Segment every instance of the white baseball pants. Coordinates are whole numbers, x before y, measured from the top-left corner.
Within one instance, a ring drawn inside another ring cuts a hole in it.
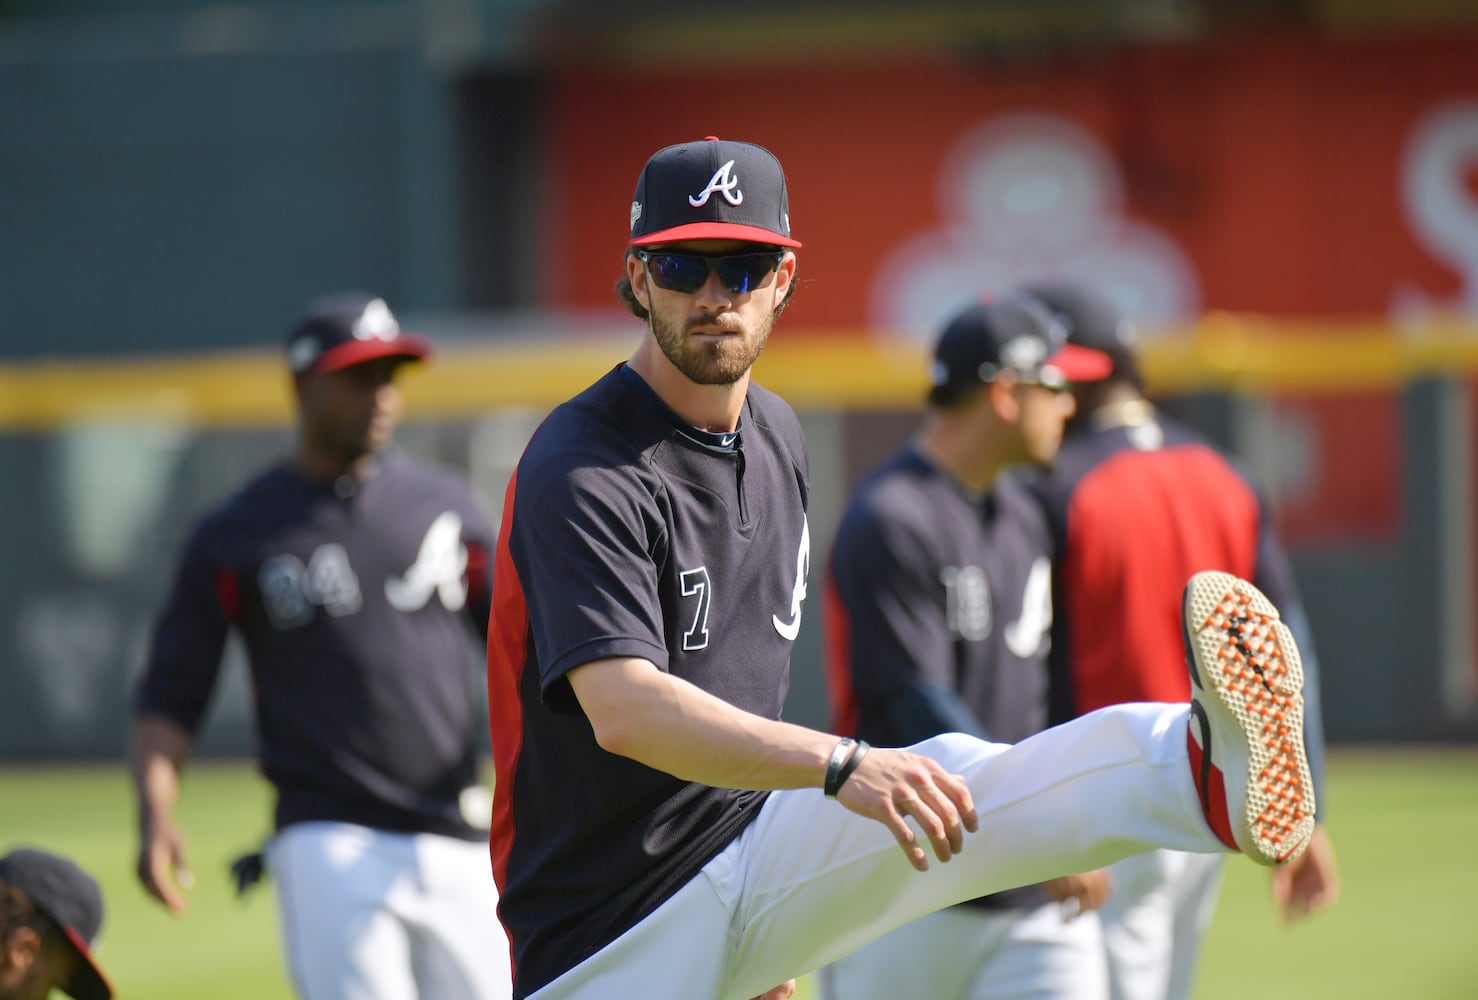
[[[486,844],[433,835],[391,833],[343,823],[316,822],[290,825],[272,840],[267,855],[278,901],[280,934],[291,978],[302,1000],[507,1000],[512,995],[509,947],[495,910],[498,899]]]
[[[1201,942],[1213,916],[1225,862],[1224,856],[1164,850],[1158,850],[1121,860],[1110,867],[1115,887],[1101,912],[1109,969],[1112,1000],[1189,1000]]]
[[[1067,919],[1059,903],[1049,902],[1027,910],[995,910],[959,905],[917,918],[815,973],[823,1000],[896,1000],[915,997],[944,1000],[1108,1000],[1108,976],[1099,915],[1094,911]]]
[[[915,872],[885,826],[852,813],[814,788],[773,793],[754,822],[682,889],[621,937],[533,995],[538,1000],[601,1000],[628,996],[654,1000],[747,1000],[795,976],[814,970],[911,920],[970,898],[1066,874],[1094,869],[1154,847],[1209,853],[1226,851],[1204,821],[1187,761],[1187,705],[1135,704],[1108,707],[1013,745],[992,744],[958,734],[942,734],[915,747],[968,781],[981,824],[952,861]]]

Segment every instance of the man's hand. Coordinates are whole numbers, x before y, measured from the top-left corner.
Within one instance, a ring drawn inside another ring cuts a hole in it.
[[[789,1000],[795,994],[797,986],[796,981],[793,979],[770,990],[761,996],[753,999],[755,1000]]]
[[[1323,826],[1316,826],[1308,846],[1299,858],[1272,870],[1272,893],[1274,902],[1282,911],[1285,923],[1290,923],[1301,917],[1310,915],[1335,903],[1340,895],[1340,884],[1332,846]]]
[[[1062,905],[1064,919],[1072,919],[1084,913],[1100,908],[1108,897],[1112,887],[1112,881],[1107,868],[1084,873],[1065,876],[1050,880],[1041,884],[1052,899]]]
[[[962,849],[964,833],[979,828],[973,801],[963,778],[946,772],[943,767],[931,758],[895,749],[873,748],[838,792],[837,800],[852,812],[884,823],[892,832],[915,870],[928,871],[928,854],[904,819],[912,815],[928,839],[937,858],[944,863]]]
[[[137,863],[137,875],[147,892],[175,913],[184,913],[189,905],[180,890],[193,888],[194,880],[187,863],[184,837],[171,817],[156,817],[143,820],[141,827],[140,847]]]

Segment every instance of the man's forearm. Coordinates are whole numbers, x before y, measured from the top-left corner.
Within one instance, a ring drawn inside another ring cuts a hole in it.
[[[175,722],[159,716],[138,716],[133,721],[131,762],[141,823],[156,815],[171,815],[178,799],[180,778],[191,752],[193,740],[189,732]]]
[[[720,787],[766,790],[821,786],[837,737],[792,724],[766,719],[733,706],[687,682],[664,673],[647,660],[624,658],[598,661],[571,670],[568,679],[603,748],[682,779]]]

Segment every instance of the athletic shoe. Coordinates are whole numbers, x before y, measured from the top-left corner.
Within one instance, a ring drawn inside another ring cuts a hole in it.
[[[1184,591],[1182,614],[1187,664],[1193,686],[1191,716],[1187,739],[1193,775],[1207,821],[1221,842],[1263,865],[1280,865],[1299,857],[1314,831],[1315,796],[1304,747],[1301,661],[1291,634],[1279,619],[1278,611],[1256,587],[1230,574],[1204,571],[1191,578]]]

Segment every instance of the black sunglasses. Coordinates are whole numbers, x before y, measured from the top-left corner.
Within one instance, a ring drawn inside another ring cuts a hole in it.
[[[1036,386],[1046,388],[1055,392],[1066,392],[1070,390],[1071,384],[1056,366],[1049,364],[1045,364],[1026,369],[999,366],[988,363],[980,367],[981,382],[993,381],[1002,371],[1010,373],[1015,383],[1019,385]]]
[[[686,294],[694,293],[704,285],[710,273],[717,272],[724,288],[732,294],[747,293],[760,285],[779,265],[784,255],[783,250],[724,256],[659,252],[638,250],[636,255],[648,269],[655,284],[660,288]]]

